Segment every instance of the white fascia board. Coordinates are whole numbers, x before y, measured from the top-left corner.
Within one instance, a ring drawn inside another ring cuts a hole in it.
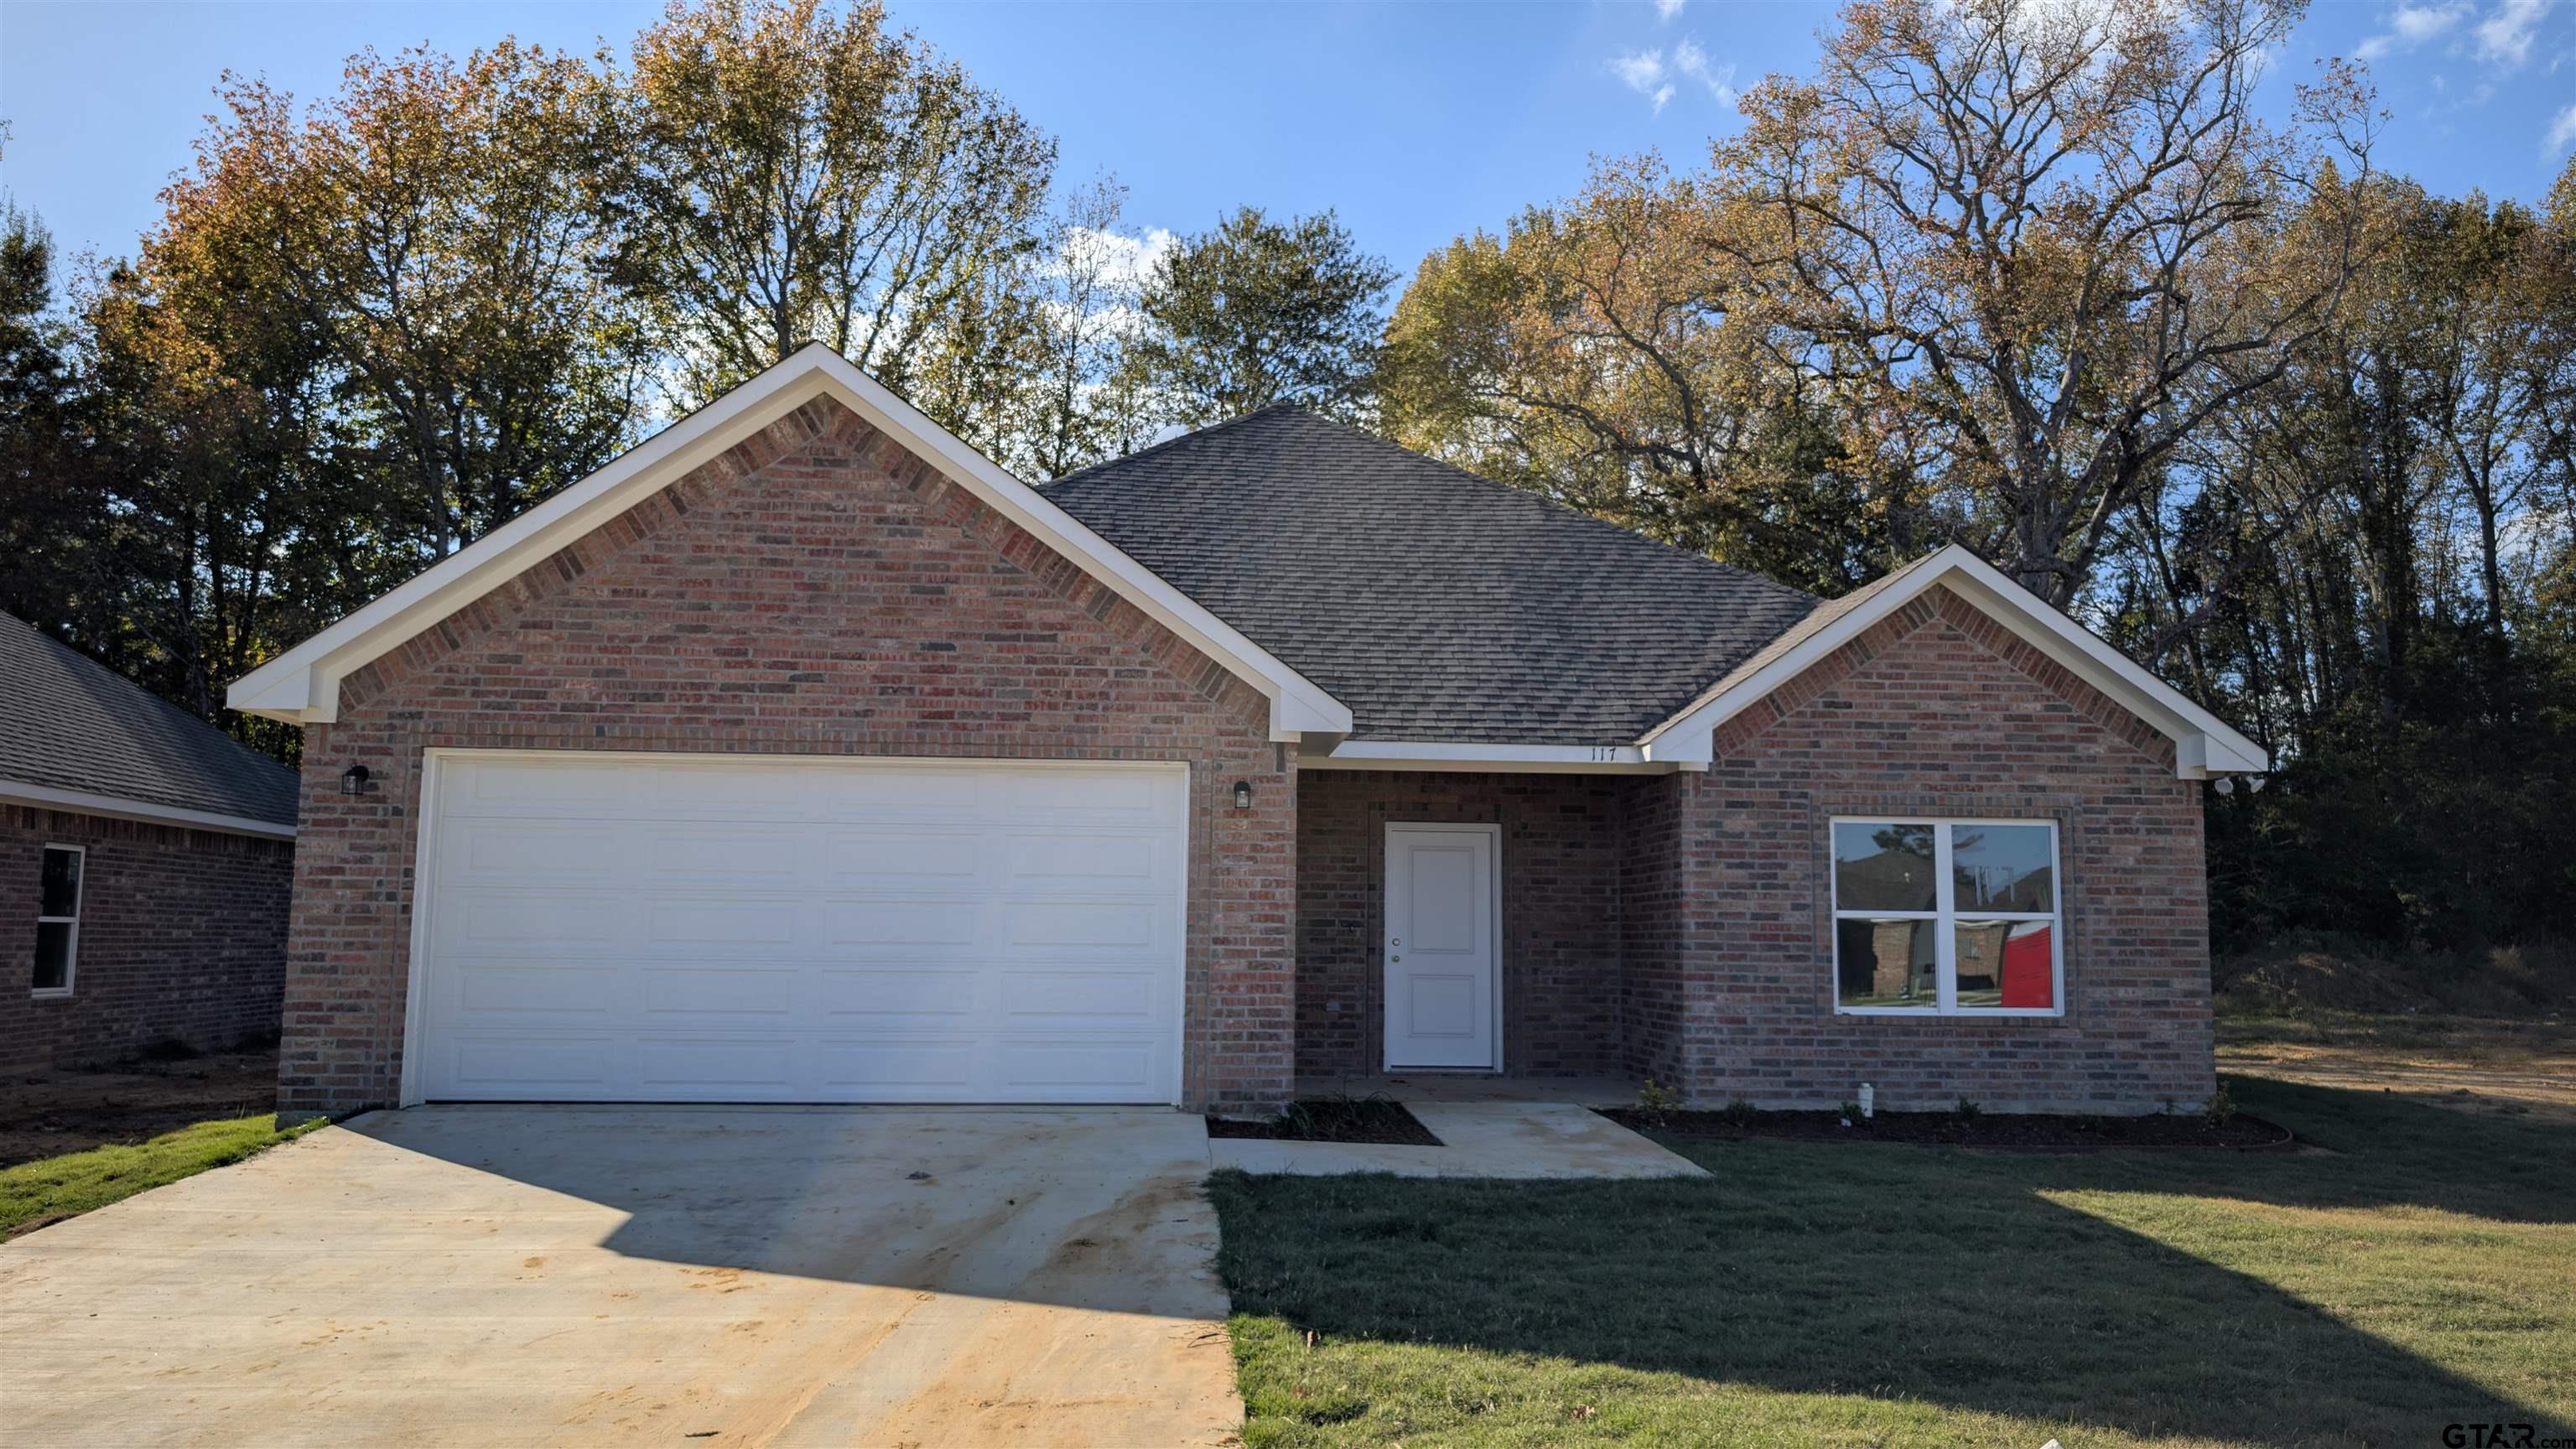
[[[1706,763],[1651,756],[1638,746],[1573,746],[1534,744],[1477,744],[1395,741],[1344,741],[1327,750],[1300,753],[1299,769],[1531,772],[1554,773],[1655,774],[1705,769]]]
[[[292,840],[297,836],[296,827],[252,818],[183,808],[113,796],[0,779],[0,803],[11,803],[67,812],[277,839]]]
[[[1741,681],[1699,700],[1643,737],[1640,743],[1650,751],[1701,749],[1723,723],[1790,681],[1933,586],[1943,584],[2119,704],[2135,712],[2176,743],[2176,774],[2183,779],[2269,771],[2268,757],[2261,748],[2068,617],[2040,601],[1964,547],[1953,544],[1903,568],[1889,586]]]
[[[1291,741],[1307,731],[1348,731],[1349,708],[1026,485],[972,449],[828,348],[815,343],[767,370],[469,546],[243,677],[226,692],[231,708],[295,723],[333,721],[341,679],[502,584],[819,395],[831,397],[1270,698],[1272,738]]]

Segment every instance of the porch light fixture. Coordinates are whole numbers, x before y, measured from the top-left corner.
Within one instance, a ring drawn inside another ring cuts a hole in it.
[[[344,771],[341,777],[343,794],[354,796],[366,793],[371,774],[367,766],[360,764],[353,764]]]
[[[1233,797],[1234,807],[1238,810],[1249,810],[1252,804],[1252,788],[1248,780],[1238,780],[1233,787]]]

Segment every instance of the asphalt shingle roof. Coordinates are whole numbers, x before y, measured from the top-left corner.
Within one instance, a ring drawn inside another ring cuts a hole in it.
[[[292,827],[298,819],[298,783],[296,774],[16,618],[0,612],[0,780],[77,791],[163,806],[241,817]]]
[[[1355,738],[1466,743],[1628,744],[1819,607],[1815,597],[1438,462],[1358,430],[1282,405],[1045,484],[1045,496],[1351,707]]]

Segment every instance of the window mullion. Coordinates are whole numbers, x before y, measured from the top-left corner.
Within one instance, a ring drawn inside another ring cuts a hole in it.
[[[1945,823],[1935,823],[1935,885],[1936,1009],[1944,1014],[1957,1011],[1955,905],[1952,875],[1952,825]]]

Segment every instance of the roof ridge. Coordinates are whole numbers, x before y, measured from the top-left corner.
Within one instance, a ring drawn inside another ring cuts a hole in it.
[[[1585,525],[1608,530],[1625,539],[1670,552],[1742,578],[1814,602],[1823,602],[1822,597],[1765,574],[1646,534],[1638,530],[1588,512],[1541,492],[1487,477],[1438,456],[1412,448],[1364,428],[1285,402],[1268,405],[1261,412],[1293,407],[1310,420],[1346,431],[1369,443],[1430,464],[1470,482],[1515,497],[1531,499]]]
[[[1281,399],[1227,419],[1198,427],[1118,457],[1104,460],[1036,485],[1040,492],[1170,450],[1181,444],[1208,437],[1278,412],[1306,412],[1304,408],[1293,400]]]

